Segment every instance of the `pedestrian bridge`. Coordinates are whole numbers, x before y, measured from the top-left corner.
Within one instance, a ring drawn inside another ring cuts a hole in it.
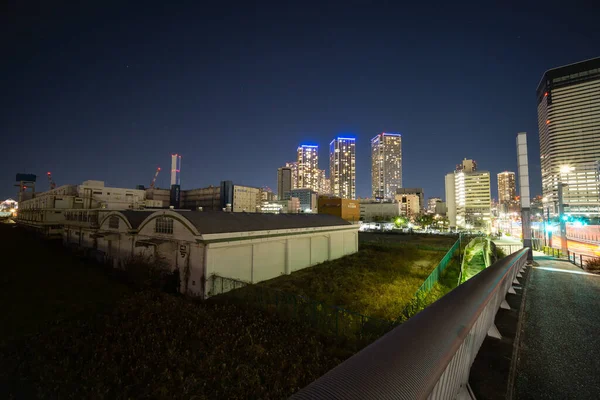
[[[481,272],[403,324],[393,330],[294,395],[293,399],[455,399],[493,398],[526,399],[532,398],[581,399],[600,399],[600,338],[600,276],[587,273],[565,261],[558,260],[534,252],[534,263],[527,262],[528,249],[520,249]]]

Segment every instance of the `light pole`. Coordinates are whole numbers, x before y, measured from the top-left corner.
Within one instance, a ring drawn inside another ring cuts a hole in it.
[[[566,226],[566,221],[564,213],[564,209],[563,188],[568,185],[562,182],[562,174],[567,174],[573,170],[574,168],[567,165],[560,166],[560,173],[558,183],[558,195],[559,221],[561,237],[561,249],[563,254],[566,255],[568,254],[568,246]],[[568,182],[568,176],[567,179]]]

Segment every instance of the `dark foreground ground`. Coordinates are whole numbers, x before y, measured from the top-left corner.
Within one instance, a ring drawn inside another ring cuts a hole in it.
[[[111,276],[110,271],[78,259],[58,245],[42,241],[7,225],[0,225],[0,253],[2,258],[0,282],[0,398],[57,398],[72,399],[95,398],[189,398],[200,399],[285,398],[329,370],[351,354],[343,345],[316,334],[298,323],[282,321],[270,314],[226,304],[193,304],[181,298],[152,290],[135,290]]]

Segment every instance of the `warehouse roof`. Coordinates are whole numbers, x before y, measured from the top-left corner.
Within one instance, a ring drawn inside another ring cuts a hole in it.
[[[184,211],[176,211],[181,215],[191,222],[198,230],[202,234],[210,234],[240,232],[307,228],[351,225],[350,223],[336,216],[323,214],[274,214],[252,213],[214,212]]]
[[[150,211],[123,210],[118,212],[122,213],[125,216],[131,225],[133,229],[137,229],[142,222],[150,215],[157,211],[156,210]]]

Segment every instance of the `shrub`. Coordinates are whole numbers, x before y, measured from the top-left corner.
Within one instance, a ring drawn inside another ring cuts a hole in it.
[[[597,257],[592,259],[586,260],[585,265],[585,269],[590,272],[599,273],[600,273],[600,257]]]
[[[151,287],[169,292],[175,293],[179,292],[179,270],[170,271],[169,264],[163,257],[155,256],[148,256],[138,255],[130,258],[123,264],[123,269],[126,275],[127,282],[138,289],[147,288]]]

